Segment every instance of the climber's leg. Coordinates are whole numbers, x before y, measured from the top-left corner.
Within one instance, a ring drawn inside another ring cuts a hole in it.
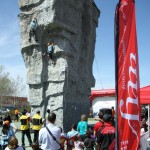
[[[33,29],[33,33],[35,41],[38,41],[36,33],[35,29],[34,31]]]
[[[52,58],[52,53],[49,53],[49,57],[51,58],[52,61],[53,56]]]
[[[29,39],[28,39],[30,43],[31,41],[32,31],[30,29],[29,35]]]

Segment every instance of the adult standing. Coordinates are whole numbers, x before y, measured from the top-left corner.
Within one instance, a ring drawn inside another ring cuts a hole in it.
[[[50,116],[50,109],[47,109],[46,116],[46,120],[48,117],[49,114]]]
[[[61,134],[61,129],[55,125],[54,124],[56,120],[56,114],[52,112],[52,114],[51,112],[48,116],[48,122],[49,122],[47,126],[43,128],[41,128],[41,130],[39,132],[39,144],[41,145],[41,149],[44,150],[57,150],[61,148],[59,147],[61,147],[59,143]]]
[[[114,140],[115,136],[115,129],[113,125],[112,124],[112,116],[109,114],[105,114],[103,117],[104,123],[105,121],[104,126],[101,127],[97,133],[97,142],[100,148],[100,150],[108,150],[109,147],[113,140]]]
[[[112,108],[112,117],[114,118],[115,117],[115,113],[114,106],[112,106],[111,110]]]
[[[18,117],[19,111],[17,107],[15,110],[15,120],[19,121],[18,120],[19,116]]]
[[[7,121],[9,121],[9,130],[12,134],[12,136],[15,136],[15,134],[18,129],[14,123],[13,123],[10,115],[8,115],[4,118],[4,122]]]
[[[42,125],[42,117],[40,116],[40,112],[39,109],[33,117],[32,116],[32,121],[33,125],[32,128],[34,131],[34,140],[32,141],[37,142],[38,142],[39,130],[41,129]]]
[[[47,109],[45,117],[42,121],[43,122],[43,126],[41,127],[45,127],[48,123],[48,115],[50,115],[50,109]]]
[[[22,114],[21,118],[20,116],[21,125],[22,139],[22,146],[25,146],[25,133],[27,137],[30,145],[32,144],[31,135],[30,134],[29,121],[29,117],[27,116],[25,111],[23,111]]]
[[[87,116],[84,114],[82,114],[81,117],[81,121],[79,122],[77,126],[77,130],[79,133],[79,135],[82,141],[84,141],[85,137],[86,139],[87,124]]]
[[[104,122],[102,119],[103,117],[103,115],[100,111],[98,115],[99,116],[99,120],[94,126],[94,136],[96,139],[97,132],[99,129],[99,128],[103,126]]]
[[[10,131],[9,130],[9,121],[5,121],[3,125],[3,126],[1,134],[1,146],[2,150],[6,150],[5,149],[7,146],[9,139],[12,135]]]
[[[112,107],[112,125],[115,126],[115,110],[113,106]]]
[[[48,117],[50,114],[50,109],[47,109],[46,116],[45,115],[45,119],[44,123],[45,121],[44,125],[45,127],[48,123]]]

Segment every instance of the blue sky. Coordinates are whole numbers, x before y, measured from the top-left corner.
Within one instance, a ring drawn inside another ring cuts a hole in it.
[[[93,74],[95,78],[96,82],[95,89],[106,89],[115,88],[115,75],[114,77],[115,70],[114,65],[115,67],[114,58],[114,14],[116,5],[119,0],[94,0],[101,12],[99,20],[99,25],[97,29],[97,33],[95,51],[95,58],[93,66]],[[17,15],[19,14],[18,1],[16,0],[1,0],[0,11],[0,53],[1,51],[0,58],[0,65],[3,65],[10,74],[14,78],[18,75],[22,77],[26,84],[26,72],[25,67],[20,51],[20,41],[19,37],[20,35],[18,19]],[[150,0],[136,0],[136,10],[137,34],[138,44],[140,75],[140,83],[141,87],[145,86],[150,84],[150,70],[148,66],[150,65],[150,21],[149,17],[150,11],[149,7],[150,5]],[[26,89],[25,95],[29,95]]]

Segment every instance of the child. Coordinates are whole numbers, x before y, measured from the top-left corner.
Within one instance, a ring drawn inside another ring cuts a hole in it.
[[[77,126],[77,130],[79,133],[81,139],[83,142],[86,137],[87,125],[87,116],[84,114],[81,115],[81,120],[78,124]]]
[[[67,141],[67,136],[66,135],[63,131],[61,127],[60,126],[61,132],[60,141],[59,141],[61,148],[61,150],[64,150],[65,146],[64,147],[65,144],[66,139]]]
[[[33,142],[31,146],[33,150],[41,150],[38,143],[37,142]]]
[[[6,150],[25,150],[25,148],[21,146],[18,146],[18,140],[15,136],[11,136],[9,140],[8,145],[5,149]]]
[[[86,132],[86,136],[87,136],[85,140],[84,139],[84,144],[86,148],[86,150],[94,150],[94,147],[95,143],[94,139],[91,138],[91,133],[88,129]]]
[[[84,145],[82,141],[79,136],[80,135],[76,135],[74,138],[74,146],[75,150],[83,150],[84,149]]]
[[[67,133],[67,140],[68,138],[67,143],[67,150],[72,150],[74,146],[74,137],[79,134],[77,130],[76,132],[76,125],[74,124],[72,124],[71,129],[72,130]]]

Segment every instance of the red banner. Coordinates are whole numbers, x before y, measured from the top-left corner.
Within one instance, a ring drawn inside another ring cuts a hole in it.
[[[117,115],[118,113],[117,120],[117,144],[118,150],[135,150],[139,149],[140,137],[140,103],[139,80],[138,57],[138,53],[137,42],[136,33],[135,10],[135,4],[134,0],[120,0],[119,4],[116,10],[116,28],[117,32],[116,41],[116,80],[117,102]]]

